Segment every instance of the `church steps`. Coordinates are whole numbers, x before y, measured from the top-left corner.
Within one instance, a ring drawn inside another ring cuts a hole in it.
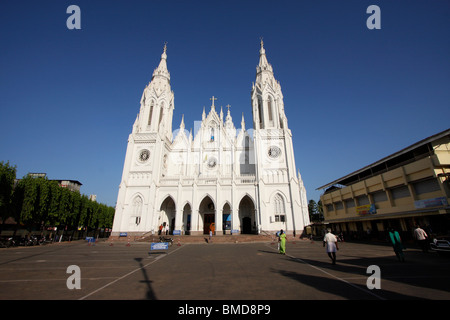
[[[194,235],[172,236],[174,235],[163,236],[166,238],[172,238],[175,245],[179,244],[196,243],[238,243],[261,242],[272,242],[275,238],[264,234],[259,235],[245,234],[240,234],[238,235],[214,235],[210,241],[209,235]],[[154,242],[159,242],[159,236],[150,236],[138,237],[133,237],[133,239],[125,237],[110,237],[109,240],[119,241]]]

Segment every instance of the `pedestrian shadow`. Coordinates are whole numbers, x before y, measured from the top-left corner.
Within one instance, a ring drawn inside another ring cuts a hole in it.
[[[146,299],[149,300],[157,300],[156,296],[153,290],[151,285],[153,281],[150,280],[142,262],[143,258],[135,258],[135,260],[139,263],[140,269],[141,270],[145,280],[142,280],[139,282],[144,283],[147,285],[147,290]]]
[[[319,291],[351,300],[377,300],[384,299],[378,295],[382,293],[384,297],[389,295],[389,299],[400,300],[404,300],[419,299],[419,298],[390,291],[380,289],[373,293],[367,287],[355,284],[350,284],[338,279],[309,275],[291,271],[281,270],[276,270],[272,269],[271,271],[279,274],[283,276],[299,282],[312,288]],[[351,290],[353,286],[354,290]],[[329,298],[324,298],[328,300]]]
[[[273,251],[263,250],[257,250],[260,252],[272,254],[280,255],[279,251],[271,250]]]
[[[413,286],[438,290],[449,293],[447,278],[447,274],[442,272],[442,268],[432,263],[436,261],[423,262],[419,260],[419,253],[415,252],[408,252],[405,262],[400,262],[394,255],[390,256],[372,257],[364,257],[348,255],[342,255],[337,257],[336,265],[332,265],[331,260],[326,261],[320,260],[315,260],[304,258],[291,258],[290,262],[309,264],[310,266],[334,272],[341,272],[347,274],[368,277],[367,268],[371,265],[376,265],[381,267],[382,273],[382,279],[389,279],[389,281]],[[392,291],[393,299],[419,299],[416,297],[401,297],[397,298],[398,294]],[[439,281],[439,277],[445,277],[446,281]],[[433,273],[434,269],[437,272]]]

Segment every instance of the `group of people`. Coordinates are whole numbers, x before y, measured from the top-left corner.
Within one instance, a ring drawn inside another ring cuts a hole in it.
[[[389,228],[389,239],[393,247],[395,253],[400,262],[404,262],[405,260],[403,251],[405,248],[402,242],[398,231],[394,230],[393,228]],[[414,238],[424,253],[428,252],[428,248],[429,242],[427,233],[417,224],[414,233]]]
[[[326,251],[328,255],[332,261],[332,264],[336,264],[336,253],[339,249],[338,244],[338,239],[332,232],[331,234],[331,229],[327,229],[327,231],[323,239],[323,247],[326,247]],[[400,236],[399,232],[391,228],[388,229],[389,240],[399,261],[404,262],[405,260],[403,250],[405,249]],[[418,225],[414,231],[414,237],[424,252],[428,252],[428,236],[426,232]],[[286,234],[282,229],[277,233],[278,241],[278,249],[280,254],[286,254]]]
[[[323,240],[323,244],[324,248],[326,245],[326,251],[328,255],[332,260],[332,264],[336,264],[336,250],[339,250],[337,237],[333,234],[331,233],[331,229],[327,229],[327,232]],[[280,254],[286,254],[286,234],[284,230],[280,230],[280,231],[276,233],[278,240],[278,249]]]
[[[158,235],[168,235],[169,233],[169,225],[165,222],[159,226]]]

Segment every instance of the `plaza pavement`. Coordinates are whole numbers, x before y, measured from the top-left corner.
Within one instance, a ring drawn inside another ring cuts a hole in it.
[[[449,276],[450,258],[431,253],[426,254],[414,248],[405,251],[406,263],[398,262],[390,246],[341,242],[336,265],[332,265],[320,241],[298,240],[294,242],[290,240],[287,244],[287,255],[277,254],[276,244],[270,241],[249,243],[219,243],[175,244],[166,251],[155,251],[150,253],[150,243],[140,242],[99,242],[90,245],[85,241],[78,241],[31,247],[21,247],[0,249],[0,300],[173,300],[192,301],[217,300],[221,301],[238,300],[268,301],[273,300],[378,300],[418,299],[450,300]],[[368,289],[366,283],[371,273],[367,273],[367,268],[372,265],[379,266],[381,273],[380,289]],[[67,289],[67,279],[73,274],[66,271],[71,264],[79,267],[81,289]]]

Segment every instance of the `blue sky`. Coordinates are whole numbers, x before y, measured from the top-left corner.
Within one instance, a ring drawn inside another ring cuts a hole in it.
[[[175,98],[173,129],[177,129],[184,113],[187,130],[194,127],[194,121],[200,120],[203,107],[209,108],[211,95],[217,97],[216,106],[230,105],[234,123],[239,128],[242,111],[249,129],[252,125],[250,95],[259,59],[260,37],[263,37],[267,56],[274,69],[275,78],[281,83],[288,123],[293,135],[296,164],[302,175],[309,199],[319,200],[321,192],[317,188],[429,136],[450,128],[450,2],[442,0],[420,1],[337,0],[271,1],[236,0],[226,1],[92,1],[39,1],[1,0],[0,6],[0,159],[17,166],[19,178],[30,172],[47,172],[49,179],[73,179],[82,182],[82,194],[96,194],[99,202],[114,206],[122,173],[128,136],[138,112],[141,95],[160,59],[164,43],[168,42],[168,66]],[[366,27],[367,7],[374,4],[381,8],[381,30],[370,30]],[[81,8],[81,30],[68,30],[66,8],[73,3]]]

